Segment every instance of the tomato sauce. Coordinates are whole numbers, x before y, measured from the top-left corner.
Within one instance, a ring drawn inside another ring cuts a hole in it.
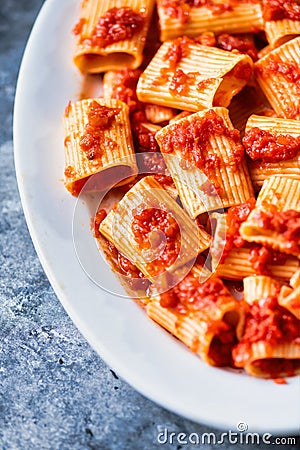
[[[254,127],[246,131],[243,141],[243,144],[248,155],[253,161],[259,160],[263,162],[272,163],[287,160],[295,157],[300,151],[300,136],[294,137],[288,134],[283,135],[281,134],[275,134],[268,131],[262,130],[256,127]]]
[[[164,174],[166,171],[166,167],[163,156],[161,155],[159,147],[155,138],[155,132],[148,129],[143,123],[148,122],[145,113],[145,103],[139,101],[136,92],[136,87],[140,76],[142,72],[138,69],[122,69],[122,70],[115,72],[115,77],[113,82],[112,97],[121,100],[129,106],[131,127],[135,151],[137,153],[151,153],[151,155],[146,155],[138,161],[141,163],[140,171],[144,172]]]
[[[163,0],[162,5],[164,9],[166,14],[170,17],[174,18],[179,19],[182,24],[186,23],[189,19],[189,15],[191,8],[204,7],[209,8],[215,15],[221,14],[227,11],[232,11],[233,7],[231,6],[230,1],[222,3],[217,3],[212,0]]]
[[[103,48],[109,45],[132,38],[136,34],[142,30],[145,24],[145,17],[141,14],[134,11],[129,7],[121,7],[119,8],[115,7],[105,12],[103,16],[99,18],[94,30],[90,38],[84,40],[84,43],[89,45]]]
[[[199,43],[199,44],[211,47],[213,47],[217,45],[217,40],[214,33],[212,32],[203,32],[198,36],[194,38],[195,43]]]
[[[248,216],[255,207],[256,202],[255,198],[250,198],[248,201],[242,204],[235,206],[229,208],[226,214],[226,223],[227,227],[226,232],[226,242],[220,263],[224,262],[230,251],[234,248],[239,248],[244,246],[247,242],[240,236],[239,229],[242,223],[247,220]]]
[[[136,92],[136,87],[140,76],[142,71],[138,69],[130,69],[126,68],[115,72],[112,89],[112,98],[122,101],[128,105],[131,114],[134,112],[139,111],[144,109],[144,104],[138,100]]]
[[[115,108],[111,108],[101,105],[97,101],[92,101],[89,108],[88,117],[88,122],[85,128],[85,132],[80,139],[80,146],[89,160],[94,160],[102,157],[102,150],[101,146],[104,142],[104,131],[110,128],[115,120],[116,115],[119,113],[119,109]],[[116,143],[105,138],[105,144],[114,149]]]
[[[237,344],[233,350],[234,359],[237,366],[239,367],[243,366],[251,356],[251,345],[261,341],[274,346],[286,343],[299,342],[300,338],[300,321],[294,315],[284,308],[279,305],[275,296],[263,299],[259,299],[252,304],[247,312],[244,333],[241,341]],[[264,370],[271,376],[276,377],[278,373],[286,372],[288,366],[281,367],[278,363],[281,360],[283,365],[286,363],[280,359],[264,367],[264,360],[255,362],[254,365],[260,366]],[[291,368],[294,369],[293,360],[287,363],[291,363]],[[289,373],[290,376],[295,373]]]
[[[300,21],[300,5],[299,1],[289,0],[263,0],[263,17],[265,21],[277,21],[287,19],[294,21]]]
[[[192,274],[190,272],[184,279],[173,288],[167,292],[160,294],[160,306],[174,308],[179,312],[185,313],[188,311],[208,311],[214,309],[218,299],[222,296],[228,296],[230,295],[222,280],[216,277],[210,279],[201,284],[198,278]]]
[[[232,35],[225,33],[218,35],[216,40],[216,44],[218,48],[228,51],[236,50],[241,53],[249,55],[253,61],[257,61],[258,57],[258,53],[254,43],[250,40],[238,35]]]
[[[143,113],[134,116],[131,122],[131,126],[135,150],[136,153],[144,153],[143,157],[138,159],[139,169],[144,173],[157,173],[163,175],[165,174],[167,170],[164,158],[160,151],[158,144],[155,138],[156,132],[149,129],[144,125],[143,125],[142,121],[146,122],[146,118],[143,115]]]
[[[300,68],[294,61],[288,62],[284,62],[276,55],[270,55],[268,59],[264,63],[263,65],[257,65],[256,70],[261,74],[265,76],[272,75],[280,75],[284,77],[287,81],[291,83],[295,83],[297,88],[300,88],[299,84],[300,78]]]
[[[180,69],[176,69],[169,86],[169,90],[172,95],[181,97],[182,96],[188,96],[190,89],[190,85],[194,85],[196,78],[199,74],[197,72],[185,73]]]
[[[75,25],[72,31],[75,36],[80,35],[82,32],[83,27],[86,23],[86,19],[81,17]]]
[[[195,42],[191,39],[185,36],[177,38],[173,41],[169,48],[164,57],[164,60],[167,61],[170,69],[175,70],[176,66],[179,64],[182,59],[189,56],[190,50],[189,46]]]
[[[173,264],[179,255],[181,238],[179,226],[173,214],[164,210],[152,207],[142,205],[133,212],[133,219],[131,227],[134,237],[141,250],[149,250],[152,248],[154,254],[158,253],[160,256],[154,258],[151,264],[152,269],[155,265],[155,273],[157,274],[162,273],[165,269]]]
[[[278,234],[286,241],[286,247],[285,252],[292,254],[300,254],[300,212],[293,210],[282,211],[278,211],[277,212],[275,208],[270,210],[266,211],[259,210],[255,212],[253,216],[253,220],[257,222],[258,226],[264,229],[269,230]]]
[[[163,153],[170,153],[179,151],[187,164],[183,163],[182,168],[185,169],[195,166],[202,170],[213,184],[217,190],[221,190],[215,178],[215,168],[220,164],[220,160],[218,156],[214,154],[209,154],[208,149],[211,137],[214,136],[225,136],[230,142],[229,147],[231,150],[231,154],[226,162],[232,166],[236,166],[241,163],[244,153],[244,149],[240,142],[240,136],[238,131],[234,129],[231,130],[227,128],[222,118],[216,114],[214,110],[210,110],[202,117],[196,120],[191,121],[187,120],[176,122],[170,126],[169,130],[165,135],[161,137],[161,144]]]
[[[250,249],[249,261],[251,264],[253,269],[257,275],[262,275],[271,276],[272,274],[269,266],[280,265],[284,265],[288,257],[287,254],[282,253],[274,250],[263,245],[255,244],[249,244],[248,246]]]
[[[69,166],[66,167],[64,171],[64,174],[66,178],[74,178],[74,177],[76,174],[74,167],[69,165]]]

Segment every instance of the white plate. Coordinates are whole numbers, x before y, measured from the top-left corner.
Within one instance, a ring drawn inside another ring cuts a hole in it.
[[[80,90],[80,77],[72,62],[73,42],[71,30],[78,17],[80,0],[47,0],[37,20],[28,43],[21,68],[16,95],[14,132],[16,169],[23,207],[33,241],[45,271],[55,291],[69,315],[82,333],[103,359],[129,383],[136,389],[149,398],[172,411],[195,421],[227,430],[235,430],[238,422],[247,422],[250,431],[256,431],[283,434],[296,433],[300,422],[299,397],[299,379],[289,379],[287,385],[281,385],[220,369],[209,367],[177,341],[149,320],[142,311],[131,301],[116,297],[103,291],[87,277],[77,260],[72,240],[72,217],[76,200],[66,192],[61,181],[63,172],[63,136],[61,119],[63,110],[69,99],[74,99]],[[83,226],[83,235],[89,233],[88,221]],[[98,270],[108,271],[104,263]]]

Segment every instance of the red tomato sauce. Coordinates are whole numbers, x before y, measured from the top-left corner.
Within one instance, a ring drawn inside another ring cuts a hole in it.
[[[176,69],[169,86],[169,90],[173,96],[188,96],[190,89],[190,85],[194,85],[197,75],[200,75],[196,72],[185,73],[180,69]]]
[[[286,253],[296,254],[300,254],[300,212],[293,210],[282,211],[278,211],[271,209],[273,210],[264,211],[258,210],[253,217],[253,220],[257,221],[259,227],[272,231],[279,234],[287,243]]]
[[[75,25],[72,31],[75,36],[80,35],[82,32],[83,26],[85,25],[86,21],[86,19],[81,17]]]
[[[135,70],[126,68],[115,72],[114,81],[113,80],[112,98],[114,98],[124,102],[129,106],[130,113],[145,109],[144,108],[144,104],[138,100],[136,92],[136,87],[140,76],[142,71],[138,69]]]
[[[216,42],[217,47],[224,50],[229,51],[236,50],[243,54],[247,54],[251,57],[253,61],[257,61],[258,57],[258,53],[254,43],[250,40],[238,35],[232,35],[224,33],[217,37]]]
[[[131,129],[136,153],[153,153],[150,155],[146,155],[139,161],[143,165],[139,168],[144,172],[164,174],[166,171],[166,166],[158,145],[155,139],[155,132],[150,130],[142,124],[148,121],[145,114],[145,105],[143,102],[139,101],[136,92],[136,87],[142,70],[122,69],[124,70],[117,71],[114,79],[112,97],[120,100],[127,104],[129,107],[131,123]]]
[[[262,275],[271,276],[272,274],[271,269],[270,271],[270,266],[279,265],[284,265],[288,257],[287,254],[285,254],[262,245],[256,244],[249,244],[250,250],[249,261],[251,264],[253,269],[257,275]]]
[[[185,313],[188,311],[208,311],[214,308],[218,300],[222,296],[231,296],[220,278],[215,277],[208,280],[203,283],[200,283],[198,278],[192,274],[190,272],[184,279],[173,288],[167,292],[160,294],[160,302],[161,306],[175,309],[179,312]]]
[[[263,17],[265,21],[277,21],[287,19],[294,21],[300,21],[300,5],[299,1],[289,0],[263,0]]]
[[[255,198],[251,198],[246,202],[236,206],[231,207],[227,210],[226,217],[226,223],[227,227],[226,232],[226,241],[224,249],[221,260],[221,264],[225,260],[229,253],[233,248],[239,248],[244,246],[247,242],[240,236],[239,229],[242,223],[247,220],[250,213],[255,207],[256,202]]]
[[[194,38],[195,43],[199,43],[199,44],[211,47],[213,47],[217,45],[217,41],[214,33],[212,32],[203,32],[198,36]]]
[[[190,44],[194,44],[193,40],[185,36],[177,38],[173,41],[165,55],[164,58],[165,61],[168,61],[169,67],[170,69],[175,70],[176,67],[180,62],[183,58],[188,57],[190,52],[190,47],[189,49]]]
[[[186,163],[181,166],[187,169],[191,166],[195,166],[202,170],[208,178],[215,186],[216,190],[221,190],[215,178],[215,169],[220,163],[219,157],[213,154],[209,154],[207,150],[211,136],[226,136],[230,142],[229,146],[231,150],[230,161],[226,161],[234,167],[241,163],[244,153],[243,147],[240,143],[240,136],[238,130],[231,130],[227,128],[222,118],[217,115],[214,110],[210,110],[202,117],[196,120],[191,121],[187,120],[175,123],[171,125],[169,130],[165,135],[161,137],[162,152],[169,153],[179,151]]]
[[[242,338],[242,342],[255,343],[253,342],[263,341],[273,345],[286,342],[292,342],[292,341],[300,338],[300,321],[291,313],[286,309],[279,305],[275,296],[274,297],[270,297],[254,302],[251,306],[246,319],[245,331]]]
[[[284,62],[276,55],[270,55],[268,59],[262,64],[256,66],[256,70],[261,74],[265,76],[272,75],[280,75],[284,77],[288,82],[292,83],[296,83],[296,86],[298,86],[300,79],[300,69],[298,65],[294,61],[288,62]]]
[[[168,267],[172,265],[178,257],[180,250],[180,231],[179,226],[173,214],[164,210],[152,207],[142,205],[133,212],[133,219],[131,227],[134,237],[140,248],[141,249],[146,250],[153,249],[154,253],[159,253],[159,257],[155,257],[151,263],[151,267],[156,266],[155,269],[156,275],[162,272]]]
[[[80,142],[80,146],[86,155],[89,160],[93,160],[102,157],[102,150],[101,146],[104,142],[104,130],[108,130],[112,125],[119,110],[100,105],[97,101],[92,101],[89,108],[88,117],[88,122],[85,128],[85,133],[81,137]],[[112,141],[105,140],[105,145],[110,145],[113,149],[116,144]]]
[[[232,11],[232,7],[229,0],[227,3],[217,3],[212,0],[163,0],[162,5],[164,9],[166,14],[170,17],[179,19],[182,24],[186,23],[189,19],[190,8],[204,7],[209,8],[215,15],[221,14],[227,11]]]
[[[283,135],[281,134],[275,134],[268,131],[262,130],[256,127],[254,127],[246,131],[243,142],[246,152],[253,161],[259,160],[263,162],[272,163],[287,160],[295,157],[300,151],[300,136],[294,137],[288,134]]]
[[[145,24],[145,19],[143,15],[134,11],[129,7],[121,7],[119,8],[115,7],[105,12],[103,16],[99,18],[94,30],[90,38],[84,40],[84,43],[93,46],[97,46],[102,48],[115,43],[129,39],[142,30]]]
[[[251,356],[251,344],[262,341],[273,346],[279,345],[284,343],[299,342],[300,338],[300,321],[290,312],[278,304],[276,297],[269,297],[252,303],[247,313],[244,332],[242,339],[235,347],[233,351],[234,359],[237,366],[242,366]],[[269,363],[265,369],[269,375],[275,377],[286,370],[285,366],[283,371],[279,364],[275,364],[282,359]],[[254,363],[263,368],[269,361],[262,360]],[[288,374],[293,376],[293,373]]]
[[[139,113],[134,115],[131,122],[131,126],[135,150],[136,153],[144,153],[143,157],[138,160],[139,168],[142,173],[156,173],[161,175],[165,175],[167,171],[166,165],[163,156],[160,151],[158,144],[155,138],[156,132],[148,129],[142,122],[146,122],[146,117],[145,119],[144,113]]]

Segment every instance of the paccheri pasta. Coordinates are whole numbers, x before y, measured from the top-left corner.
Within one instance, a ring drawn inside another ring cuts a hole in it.
[[[289,377],[300,373],[300,19],[299,1],[221,0],[84,0],[75,30],[76,42],[74,61],[82,73],[103,73],[102,98],[86,98],[68,104],[64,114],[65,136],[65,187],[75,196],[86,190],[105,192],[114,187],[113,205],[105,208],[101,203],[92,221],[93,235],[105,249],[112,267],[122,278],[148,317],[173,335],[210,365],[243,369],[250,375],[265,378]],[[243,293],[238,296],[232,286],[234,281]],[[156,2],[158,16],[152,17]]]

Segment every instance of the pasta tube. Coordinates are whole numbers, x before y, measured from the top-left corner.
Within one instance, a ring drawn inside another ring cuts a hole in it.
[[[93,189],[104,190],[108,187],[113,186],[114,180],[119,185],[127,183],[137,175],[137,169],[130,127],[128,109],[127,105],[117,100],[106,101],[102,99],[87,99],[73,103],[69,103],[65,111],[64,119],[65,135],[65,187],[74,195],[78,195],[83,186],[92,175],[98,174],[93,180]]]
[[[198,44],[185,37],[163,43],[154,57],[140,78],[137,87],[137,95],[141,101],[195,112],[213,106],[228,106],[232,98],[236,94],[244,87],[252,72],[252,59],[247,55],[230,52]]]
[[[243,282],[244,286],[244,300],[251,305],[254,301],[259,300],[266,298],[270,296],[274,297],[279,293],[280,289],[280,285],[277,281],[270,277],[266,276],[251,276],[245,278]]]
[[[241,335],[244,321],[244,311],[241,303],[232,296],[219,278],[213,277],[203,283],[199,282],[198,271],[194,269],[176,286],[171,290],[161,295],[156,299],[148,303],[146,309],[148,316],[179,339],[194,352],[198,354],[208,364],[219,366],[232,365],[231,353],[233,345],[237,342],[237,338]]]
[[[277,301],[278,287],[272,280],[267,277],[261,277],[258,279],[251,277],[250,281],[247,277],[244,281],[244,294],[250,305],[249,310],[246,315],[244,332],[240,341],[233,350],[233,359],[237,367],[242,367],[251,375],[267,378],[274,378],[295,375],[300,372],[300,321],[286,309],[279,305]]]
[[[161,40],[164,41],[175,38],[181,35],[186,35],[190,37],[194,37],[208,30],[216,33],[220,33],[225,31],[229,33],[246,33],[251,32],[255,29],[260,31],[263,27],[263,23],[261,6],[259,2],[215,1],[209,2],[207,7],[204,2],[199,2],[199,6],[189,6],[189,1],[179,3],[175,0],[158,0],[157,4],[161,27]]]
[[[230,280],[242,280],[246,277],[252,276],[257,274],[257,270],[251,260],[251,248],[241,248],[233,248],[225,259],[216,267],[216,274],[220,277]],[[277,280],[282,281],[288,281],[299,268],[299,259],[290,256],[288,256],[281,262],[274,261],[267,265],[268,273]]]
[[[119,251],[138,267],[141,272],[153,283],[162,282],[179,268],[195,259],[198,253],[207,249],[210,243],[210,236],[203,230],[199,228],[195,224],[184,211],[159,183],[151,176],[143,178],[131,188],[121,200],[117,207],[113,209],[101,223],[99,230],[106,238],[116,246]]]
[[[279,117],[300,120],[300,106],[299,87],[300,73],[299,69],[300,63],[300,37],[289,41],[272,51],[255,63],[255,72],[257,81],[272,107]]]
[[[228,111],[224,108],[214,108],[190,115],[165,127],[155,135],[164,156],[167,166],[177,188],[182,203],[184,207],[192,217],[196,217],[204,212],[243,203],[254,195],[244,156],[244,151],[240,143],[239,133],[233,128],[228,115]]]
[[[286,286],[282,286],[280,293],[278,302],[281,306],[286,308],[300,320],[300,269],[298,269],[291,278],[290,283],[290,287]]]
[[[276,117],[267,117],[252,115],[247,122],[245,135],[243,141],[246,151],[251,159],[248,164],[252,181],[256,190],[260,188],[265,180],[273,175],[286,176],[300,180],[300,122],[296,120],[275,118]]]
[[[247,220],[240,226],[240,234],[246,241],[260,243],[269,246],[275,250],[300,257],[300,238],[299,234],[300,210],[300,180],[285,177],[273,176],[265,181],[258,197],[255,209],[250,214]]]
[[[134,69],[140,66],[143,58],[143,51],[146,37],[151,19],[155,1],[153,0],[86,0],[82,2],[80,18],[73,31],[77,38],[76,48],[74,58],[74,62],[81,72],[96,73],[128,67]]]
[[[300,6],[298,0],[279,1],[267,0],[263,0],[263,8],[264,28],[267,39],[271,47],[277,47],[300,34]]]

